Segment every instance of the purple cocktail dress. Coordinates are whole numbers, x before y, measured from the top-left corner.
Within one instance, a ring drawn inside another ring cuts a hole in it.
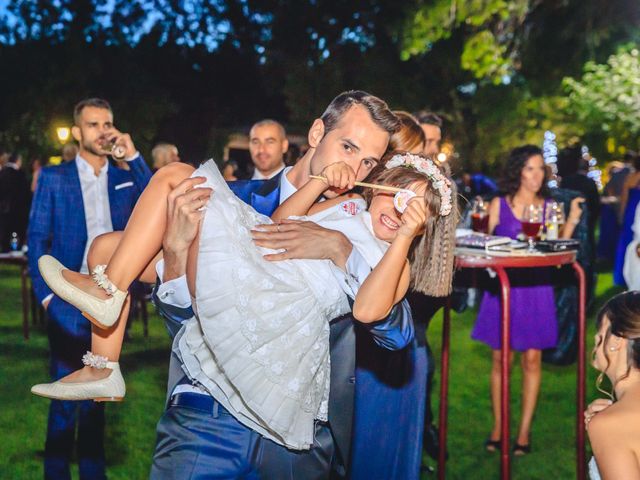
[[[524,351],[530,349],[542,349],[554,347],[557,342],[557,323],[554,293],[548,268],[508,269],[511,286],[510,293],[511,348],[518,351]],[[486,343],[493,349],[501,349],[501,304],[497,282],[484,293],[477,319],[471,335],[473,339]],[[516,238],[521,231],[521,222],[515,216],[505,198],[501,196],[499,222],[493,234]]]

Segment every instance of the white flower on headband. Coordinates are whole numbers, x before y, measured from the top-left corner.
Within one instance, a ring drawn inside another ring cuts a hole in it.
[[[428,159],[409,153],[394,155],[384,166],[388,169],[396,167],[404,166],[413,168],[426,175],[431,182],[433,187],[438,193],[441,199],[439,215],[446,216],[450,214],[452,210],[452,192],[449,179],[446,178],[432,160]]]

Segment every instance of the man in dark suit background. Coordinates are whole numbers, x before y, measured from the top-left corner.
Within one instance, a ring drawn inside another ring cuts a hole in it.
[[[8,157],[8,161],[0,171],[0,251],[5,252],[11,250],[11,241],[13,233],[17,236],[18,248],[26,241],[25,237],[27,226],[31,197],[30,186],[22,167],[22,158],[20,154],[14,153]]]
[[[168,406],[158,425],[158,437],[151,478],[191,478],[200,474],[218,478],[312,479],[347,476],[353,411],[355,358],[355,338],[352,316],[331,321],[331,387],[328,424],[317,422],[314,446],[308,451],[293,451],[264,438],[240,424],[206,392],[191,384],[182,372],[177,355],[172,355],[169,375]],[[264,182],[250,181],[233,182],[229,185],[235,193],[261,213],[268,215],[285,199],[306,183],[310,174],[319,175],[325,166],[343,160],[356,171],[358,180],[364,179],[386,150],[390,134],[398,127],[397,119],[380,99],[359,91],[342,93],[331,103],[321,118],[316,120],[309,131],[310,150],[292,167],[287,168],[277,176]],[[171,330],[176,331],[181,323],[193,315],[188,294],[179,297],[176,292],[185,288],[186,253],[197,228],[186,213],[201,206],[194,191],[184,193],[191,179],[170,195],[167,232],[163,243],[164,265],[157,269],[162,282],[156,293],[156,300]],[[265,227],[266,233],[256,235],[256,245],[285,250],[270,256],[271,260],[299,258],[327,258],[350,272],[343,280],[349,284],[369,274],[370,268],[357,260],[358,254],[342,233],[325,229],[311,222],[290,222]],[[413,328],[408,304],[404,302],[393,308],[389,318],[367,329],[379,344],[389,349],[401,349],[413,339]],[[198,454],[198,464],[185,465]],[[236,441],[242,442],[247,447],[239,451]],[[235,446],[224,440],[228,437],[233,439]]]
[[[285,129],[281,123],[271,119],[264,119],[252,125],[249,135],[249,150],[254,169],[252,180],[267,180],[276,176],[285,168],[285,162],[284,157],[288,150],[289,146]]]
[[[91,325],[76,308],[53,295],[40,274],[37,265],[38,258],[45,254],[53,255],[71,269],[87,273],[87,251],[92,240],[102,233],[123,229],[140,194],[150,179],[151,173],[128,134],[121,133],[114,127],[111,107],[105,100],[94,98],[79,102],[74,109],[73,137],[79,143],[79,152],[75,159],[57,166],[44,168],[40,175],[31,210],[28,234],[29,268],[36,297],[48,312],[48,332],[51,358],[50,373],[53,380],[61,379],[82,367],[82,356],[91,346]],[[78,422],[77,449],[80,479],[105,479],[104,447],[104,409],[102,404],[91,401],[77,402],[52,400],[50,404],[44,464],[45,479],[71,479],[69,464],[76,434],[76,417]],[[130,170],[116,168],[108,162],[109,145],[112,140],[123,149]]]

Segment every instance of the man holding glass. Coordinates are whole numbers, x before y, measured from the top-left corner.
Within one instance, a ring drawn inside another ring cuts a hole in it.
[[[92,240],[102,233],[123,229],[139,196],[151,177],[151,173],[128,134],[121,133],[114,127],[112,110],[108,102],[97,97],[80,101],[75,107],[72,134],[80,148],[75,160],[42,169],[32,204],[28,234],[29,268],[35,294],[49,314],[48,333],[50,345],[50,371],[52,380],[57,380],[82,367],[79,361],[85,351],[90,350],[91,338],[91,325],[76,308],[56,297],[45,283],[38,270],[37,259],[45,254],[52,254],[71,269],[87,273],[87,252]],[[92,401],[78,402],[52,400],[50,404],[44,464],[45,478],[71,479],[69,463],[74,444],[76,419],[78,419],[77,450],[80,478],[105,479],[105,468],[103,442],[104,432],[104,407]],[[109,163],[109,158],[128,162],[129,170],[115,168]]]

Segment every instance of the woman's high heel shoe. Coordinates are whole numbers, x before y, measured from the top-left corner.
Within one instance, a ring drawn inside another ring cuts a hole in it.
[[[92,276],[97,285],[106,291],[110,298],[103,300],[83,291],[65,279],[62,273],[66,268],[56,259],[49,255],[44,255],[38,259],[38,266],[44,280],[57,296],[78,308],[87,319],[97,326],[103,329],[109,328],[117,322],[128,292],[119,290],[107,277],[104,273],[105,265],[99,265],[92,271]]]
[[[501,440],[492,440],[490,437],[486,439],[484,443],[484,447],[487,452],[493,453],[497,451],[501,450]]]
[[[514,456],[524,456],[531,453],[531,443],[525,444],[520,444],[516,442],[515,442],[512,449]]]
[[[108,368],[112,370],[109,376],[103,379],[85,382],[64,382],[58,381],[49,383],[34,385],[31,389],[32,393],[43,397],[60,400],[93,400],[97,402],[108,401],[122,401],[126,393],[126,386],[120,370],[118,362],[110,362],[104,357],[97,356],[88,352],[83,358],[83,362],[96,368]]]

